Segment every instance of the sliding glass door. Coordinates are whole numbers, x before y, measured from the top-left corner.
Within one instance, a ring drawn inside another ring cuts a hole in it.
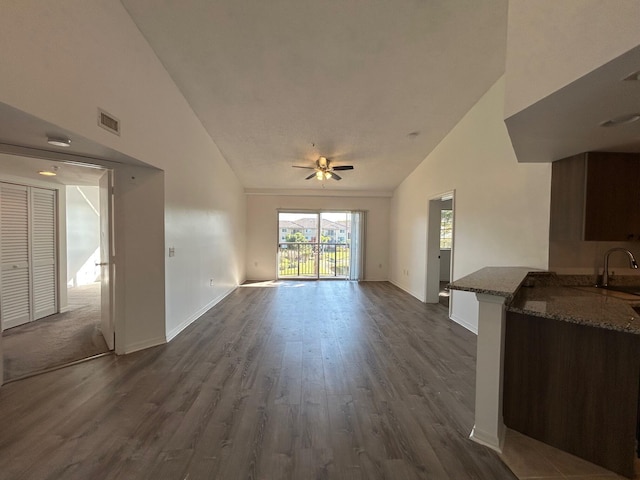
[[[278,278],[349,279],[353,278],[353,273],[357,272],[356,280],[362,277],[363,234],[361,230],[360,212],[280,211],[278,215]],[[357,245],[352,242],[352,226],[355,214],[357,221]],[[354,250],[358,259],[354,260]]]
[[[318,278],[318,265],[317,258],[319,214],[310,212],[302,214],[287,212],[278,212],[278,278]]]

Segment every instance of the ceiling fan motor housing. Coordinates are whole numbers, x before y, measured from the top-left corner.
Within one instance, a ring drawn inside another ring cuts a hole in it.
[[[354,167],[351,165],[338,166],[332,167],[329,159],[322,156],[317,159],[315,163],[315,167],[293,166],[295,168],[304,168],[313,169],[314,173],[310,175],[305,178],[307,180],[311,179],[315,177],[319,180],[322,180],[332,178],[335,180],[341,180],[342,178],[334,172],[340,170],[352,170]]]

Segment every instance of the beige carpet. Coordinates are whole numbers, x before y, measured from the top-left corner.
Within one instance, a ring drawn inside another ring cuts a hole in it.
[[[86,286],[76,287],[68,290],[69,302],[69,311],[49,316],[39,320],[7,330],[3,334],[2,344],[4,356],[4,377],[5,381],[17,378],[35,372],[51,368],[109,351],[99,329],[100,319],[100,296],[99,283]]]

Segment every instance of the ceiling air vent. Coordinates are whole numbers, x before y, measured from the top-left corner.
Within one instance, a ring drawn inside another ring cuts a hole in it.
[[[120,121],[112,115],[99,108],[98,109],[98,125],[103,128],[117,135],[120,135]]]

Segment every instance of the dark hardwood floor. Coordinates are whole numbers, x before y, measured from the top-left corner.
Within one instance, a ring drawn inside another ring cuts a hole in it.
[[[285,282],[275,286],[242,286],[168,344],[123,357],[107,357],[6,385],[0,389],[0,479],[152,479],[156,480],[237,479],[488,479],[515,479],[493,452],[467,439],[473,424],[475,377],[475,336],[449,320],[443,305],[425,305],[388,283],[320,282]]]

